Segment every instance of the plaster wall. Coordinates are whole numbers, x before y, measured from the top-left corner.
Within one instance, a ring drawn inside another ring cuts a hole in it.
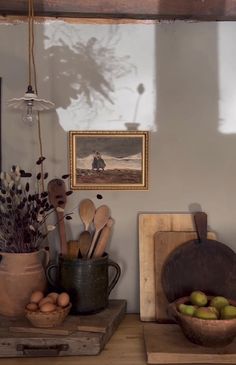
[[[43,24],[37,24],[35,30],[36,55],[39,95],[56,102],[56,111],[41,116],[44,154],[47,158],[45,166],[51,177],[59,177],[68,170],[68,130],[126,130],[125,122],[139,122],[139,130],[150,130],[149,157],[149,191],[99,191],[91,190],[75,192],[68,201],[68,210],[74,210],[73,220],[67,227],[67,239],[75,239],[83,228],[77,213],[77,207],[82,198],[91,198],[98,207],[102,203],[110,206],[115,222],[114,232],[109,247],[110,256],[122,267],[122,277],[110,297],[128,299],[128,312],[139,312],[138,214],[146,212],[187,212],[201,209],[208,214],[210,228],[217,232],[219,240],[236,250],[236,193],[236,167],[235,163],[236,147],[236,86],[236,47],[234,37],[236,26],[234,22],[220,23],[201,23],[171,22],[156,24],[127,24],[115,25],[69,24],[51,21]],[[19,164],[26,169],[32,169],[39,154],[36,125],[30,126],[23,123],[20,114],[6,108],[7,99],[23,95],[27,85],[27,23],[11,25],[0,24],[0,76],[2,80],[2,164],[5,171],[13,164]],[[138,112],[134,113],[138,95],[136,88],[141,82],[146,89],[140,101]],[[87,68],[83,58],[88,56],[89,45],[93,52],[94,67]],[[96,89],[96,77],[101,74],[111,88],[98,81],[105,94]],[[57,250],[58,238],[55,232],[50,238],[53,251]],[[103,200],[97,200],[97,193],[102,194]],[[87,86],[81,92],[81,85]]]

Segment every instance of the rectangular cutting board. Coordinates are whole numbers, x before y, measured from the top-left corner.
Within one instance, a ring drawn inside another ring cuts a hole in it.
[[[195,227],[192,213],[143,213],[138,216],[139,222],[139,262],[140,284],[140,317],[142,321],[155,321],[156,317],[155,308],[155,283],[154,274],[154,234],[159,231],[195,231]]]
[[[161,274],[163,266],[170,253],[178,247],[184,243],[188,241],[193,239],[197,239],[197,232],[183,232],[158,232],[154,234],[154,248],[155,256],[154,254],[155,280],[155,304],[156,320],[160,322],[166,322],[170,321],[170,320],[166,312],[166,309],[168,305],[168,301],[163,290],[161,280]],[[216,234],[213,232],[208,232],[208,239],[216,239]]]
[[[148,364],[236,364],[236,338],[229,346],[215,348],[200,346],[189,341],[184,335],[178,325],[174,324],[162,324],[144,323],[144,338]]]

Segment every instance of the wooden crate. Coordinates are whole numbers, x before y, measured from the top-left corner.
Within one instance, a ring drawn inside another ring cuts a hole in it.
[[[126,310],[126,300],[110,300],[108,307],[104,310],[96,314],[83,316],[68,316],[63,324],[57,328],[35,328],[24,318],[19,320],[9,319],[5,317],[1,317],[0,340],[0,357],[29,357],[52,356],[67,356],[90,355],[96,355],[100,353],[124,317]]]

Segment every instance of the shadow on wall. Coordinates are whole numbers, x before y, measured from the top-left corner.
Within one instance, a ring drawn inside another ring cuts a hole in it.
[[[56,40],[51,37],[46,36],[46,42],[48,46],[44,52],[45,62],[52,65],[52,74],[55,87],[63,92],[57,94],[57,107],[63,109],[72,108],[74,114],[90,121],[96,118],[101,109],[106,108],[112,110],[116,100],[116,82],[131,73],[135,73],[137,67],[130,62],[130,55],[120,56],[117,45],[119,44],[119,34],[115,31],[109,33],[109,28],[107,25],[107,33],[105,38],[92,36],[76,38],[72,30],[67,28],[65,22],[65,28],[60,30],[61,36]],[[65,128],[66,130],[75,129],[80,129],[82,123],[77,120],[72,128]],[[72,37],[68,42],[68,36]],[[129,89],[128,84],[125,88]]]
[[[185,211],[192,201],[197,202],[208,215],[211,227],[217,230],[231,246],[235,245],[235,235],[236,199],[235,189],[236,181],[235,153],[236,135],[223,135],[218,132],[219,118],[219,66],[218,59],[219,51],[218,46],[219,30],[217,22],[188,23],[183,21],[169,24],[161,23],[156,26],[157,93],[157,113],[158,133],[152,133],[152,147],[151,156],[156,156],[155,160],[151,161],[151,171],[159,171],[152,177],[151,186],[156,187],[156,199],[159,203],[159,209],[171,211]]]
[[[61,40],[61,46],[52,46],[47,49],[45,53],[46,62],[53,62],[55,69],[62,71],[55,77],[55,81],[59,87],[64,90],[63,97],[60,101],[60,107],[67,108],[70,104],[70,99],[76,99],[80,96],[83,101],[91,108],[95,106],[95,101],[98,100],[102,103],[104,103],[104,99],[113,105],[113,91],[114,93],[113,82],[114,72],[116,69],[116,62],[113,61],[114,65],[110,64],[110,73],[108,74],[107,66],[110,62],[110,53],[114,51],[100,46],[96,48],[96,44],[99,42],[95,37],[91,37],[86,44],[80,42],[76,45],[73,50],[64,42]]]

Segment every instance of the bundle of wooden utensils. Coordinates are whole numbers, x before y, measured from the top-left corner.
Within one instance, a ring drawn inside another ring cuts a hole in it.
[[[102,205],[96,208],[91,199],[83,199],[79,205],[79,214],[84,226],[84,230],[80,234],[78,240],[72,240],[67,243],[64,220],[64,209],[66,204],[68,192],[67,193],[64,181],[60,179],[53,179],[48,184],[48,188],[49,200],[54,207],[57,214],[60,240],[60,253],[64,256],[71,258],[84,258],[89,259],[93,257],[101,257],[105,251],[111,232],[114,221],[110,215],[110,208],[106,205]]]
[[[101,257],[105,251],[111,233],[111,229],[115,221],[110,217],[110,208],[106,205],[102,205],[96,208],[93,202],[89,199],[85,199],[80,202],[79,207],[79,215],[82,221],[84,226],[84,230],[80,234],[77,240],[72,240],[67,243],[67,256],[71,258],[83,258],[88,259],[97,257]]]

